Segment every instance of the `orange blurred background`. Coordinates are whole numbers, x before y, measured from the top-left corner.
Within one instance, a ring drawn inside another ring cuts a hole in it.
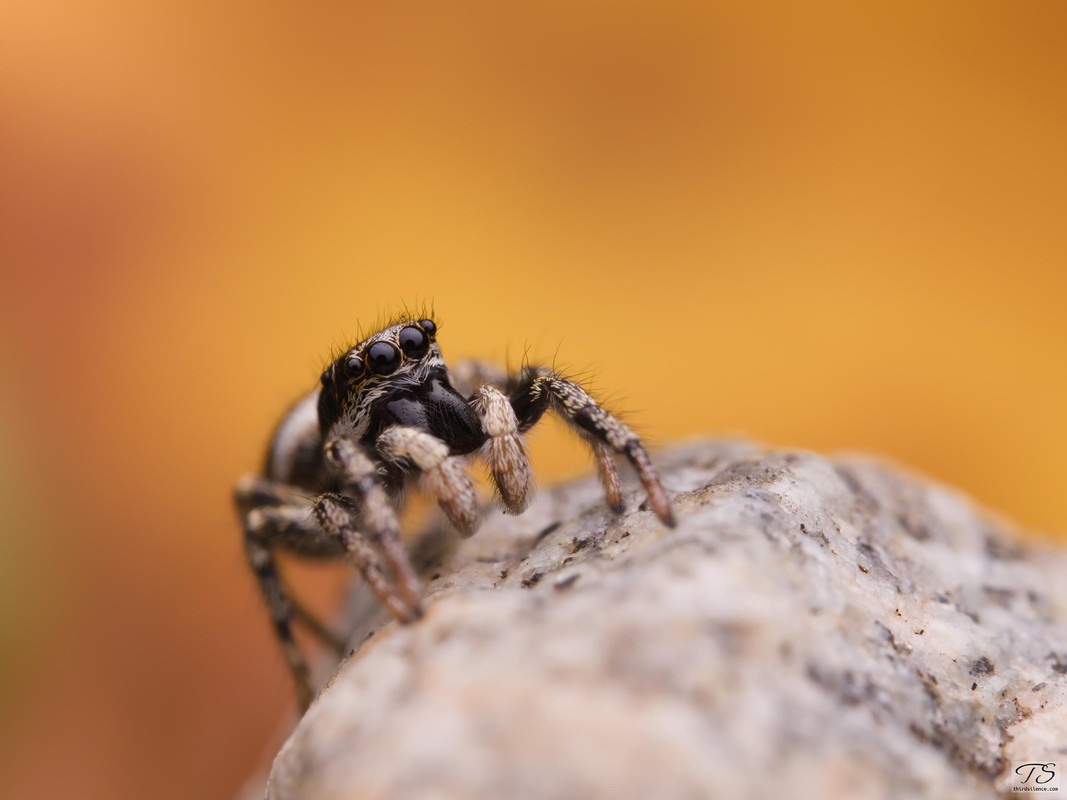
[[[0,350],[7,365],[0,403],[0,796],[7,798],[230,798],[270,753],[293,708],[291,686],[243,559],[229,494],[236,477],[257,466],[271,426],[289,401],[313,383],[331,349],[403,303],[434,302],[446,355],[519,359],[524,353],[587,370],[656,444],[698,435],[745,435],[776,445],[879,452],[960,488],[1033,530],[1067,535],[1067,370],[1067,146],[1067,25],[1060,3],[730,3],[344,4],[17,2],[0,7]],[[532,453],[542,482],[589,469],[586,455],[557,425],[535,435]],[[328,608],[345,568],[301,573],[304,589]]]

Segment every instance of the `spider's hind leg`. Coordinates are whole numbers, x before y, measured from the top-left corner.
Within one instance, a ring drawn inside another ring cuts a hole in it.
[[[306,710],[311,703],[312,693],[308,664],[293,635],[291,620],[300,613],[283,585],[277,567],[273,549],[289,541],[308,538],[322,540],[322,533],[310,518],[308,506],[265,505],[248,509],[243,521],[245,553],[265,601],[278,640],[293,678],[301,711]],[[245,511],[252,495],[241,491],[242,487],[238,489],[238,505]]]
[[[348,652],[348,644],[345,638],[335,633],[295,597],[290,594],[289,599],[292,607],[293,615],[308,631],[316,637],[338,657],[342,657]]]
[[[450,381],[459,393],[465,397],[470,397],[477,388],[484,386],[491,386],[501,390],[505,389],[509,380],[508,372],[504,368],[492,361],[477,359],[465,359],[457,362],[449,368]]]
[[[302,711],[308,709],[313,695],[308,664],[293,635],[292,624],[296,619],[337,652],[344,652],[344,641],[331,632],[287,592],[279,574],[275,554],[278,549],[313,558],[334,558],[347,556],[385,607],[398,619],[408,622],[419,614],[419,595],[417,581],[412,575],[413,584],[403,582],[404,568],[401,564],[398,582],[408,601],[404,603],[385,577],[377,554],[365,536],[353,524],[354,501],[338,494],[326,494],[313,501],[299,489],[262,478],[250,476],[239,482],[236,493],[237,508],[243,516],[245,552],[266,603],[269,615],[295,684],[299,706]],[[369,475],[360,471],[365,464],[356,456],[341,473],[344,478],[364,477],[364,482],[351,488],[356,500],[361,501],[361,522],[387,528],[384,535],[379,531],[378,541],[388,560],[390,553],[388,528],[395,535],[395,514],[371,466]],[[391,554],[408,562],[397,540]],[[346,463],[347,448],[342,445],[335,449]]]
[[[589,442],[594,452],[609,504],[617,512],[623,505],[618,475],[612,456],[612,451],[623,454],[635,469],[648,496],[650,506],[664,524],[674,527],[675,519],[669,498],[641,440],[631,429],[597,403],[581,385],[545,368],[530,367],[523,370],[514,381],[509,397],[519,423],[519,432],[524,432],[538,422],[546,410],[551,407]]]

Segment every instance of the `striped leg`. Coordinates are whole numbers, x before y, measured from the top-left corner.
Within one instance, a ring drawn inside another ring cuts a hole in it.
[[[604,409],[578,384],[544,368],[527,368],[516,380],[510,398],[522,432],[535,425],[550,406],[569,424],[579,431],[592,445],[609,503],[618,511],[622,504],[615,464],[610,460],[612,451],[623,454],[635,468],[648,496],[650,506],[664,524],[672,527],[676,524],[673,511],[665,490],[639,437],[623,423]]]
[[[291,524],[295,516],[287,513],[292,511],[293,507],[268,507],[252,510],[246,515],[244,525],[244,540],[246,556],[260,587],[277,637],[294,680],[299,707],[303,712],[310,705],[312,694],[308,664],[293,635],[291,624],[295,612],[294,605],[281,582],[272,548],[276,542],[296,537],[299,533]],[[312,519],[308,519],[307,508],[301,508],[307,533],[321,537],[322,533]]]
[[[310,517],[312,500],[301,489],[249,474],[238,483],[235,494],[236,504],[248,527],[247,517],[253,509],[260,509],[260,514],[252,520],[254,532],[253,548],[278,546],[311,558],[330,558],[344,555],[338,541],[328,536],[316,526],[307,524]],[[326,645],[339,654],[345,651],[345,641],[333,632],[295,598],[289,596],[293,616]]]
[[[399,621],[408,622],[421,616],[421,590],[419,581],[399,537],[399,525],[394,507],[380,479],[377,466],[355,443],[338,437],[327,442],[324,449],[326,461],[344,483],[346,494],[350,493],[357,502],[354,507],[345,496],[324,494],[315,505],[315,512],[319,522],[326,531],[342,540],[347,555],[382,602]],[[410,608],[404,609],[382,574],[370,542],[376,544],[383,555],[399,591]],[[359,529],[355,527],[353,515],[359,518]]]
[[[298,702],[302,711],[309,706],[312,696],[308,664],[293,635],[292,624],[295,617],[335,650],[345,645],[287,593],[280,577],[274,553],[277,548],[309,557],[347,557],[382,603],[399,621],[412,621],[420,612],[420,594],[417,579],[399,542],[394,511],[369,459],[346,442],[327,448],[327,457],[335,459],[340,476],[350,484],[353,498],[335,494],[322,495],[313,503],[297,489],[252,476],[237,485],[237,508],[244,513],[245,546],[247,558],[257,580],[296,687]],[[391,585],[369,540],[353,523],[353,515],[377,528],[373,537],[388,560],[401,559],[401,564],[392,571],[407,601],[406,605]]]
[[[409,605],[405,605],[389,582],[376,554],[367,537],[352,524],[352,508],[349,501],[341,495],[326,494],[320,497],[314,508],[315,517],[322,529],[337,541],[342,543],[345,555],[357,570],[385,608],[400,622],[409,622],[421,616],[421,599],[419,594],[410,594],[407,590],[405,599]],[[417,581],[409,562],[406,567],[411,573],[417,592]],[[407,562],[405,553],[402,558]]]

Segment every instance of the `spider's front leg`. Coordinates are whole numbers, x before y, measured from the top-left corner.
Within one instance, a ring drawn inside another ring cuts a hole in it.
[[[649,456],[640,439],[631,429],[599,405],[583,387],[545,368],[527,368],[518,376],[510,393],[510,400],[519,424],[519,431],[524,432],[536,424],[550,405],[589,442],[594,452],[609,504],[616,512],[623,508],[621,490],[617,470],[612,457],[612,451],[623,454],[634,467],[647,494],[650,506],[664,524],[673,527],[676,523],[670,501]]]
[[[396,512],[381,481],[374,461],[355,444],[344,438],[334,438],[325,443],[324,452],[326,462],[343,483],[344,490],[358,501],[357,509],[345,495],[328,493],[320,497],[314,507],[315,516],[324,531],[342,542],[345,553],[359,571],[384,606],[400,621],[409,622],[421,615],[421,590],[418,578],[400,541]],[[368,537],[376,544],[385,558],[399,591],[408,605],[404,606],[386,579]],[[359,528],[354,523],[354,517],[359,519]]]

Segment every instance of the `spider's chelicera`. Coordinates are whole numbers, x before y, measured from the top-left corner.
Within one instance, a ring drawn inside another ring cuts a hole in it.
[[[307,664],[293,637],[291,623],[297,617],[323,639],[338,644],[329,632],[287,594],[279,578],[274,555],[276,548],[311,557],[347,557],[391,614],[403,623],[413,621],[421,615],[421,591],[417,577],[398,535],[397,506],[406,478],[417,476],[461,535],[472,535],[479,523],[478,496],[465,470],[467,457],[478,454],[485,460],[506,513],[521,513],[531,497],[531,472],[522,436],[551,408],[591,445],[610,509],[619,513],[625,508],[614,453],[621,453],[633,465],[646,491],[650,507],[664,524],[675,525],[670,501],[639,437],[603,408],[580,385],[545,367],[527,367],[512,376],[485,362],[463,362],[449,370],[436,341],[437,327],[429,318],[391,324],[343,353],[323,371],[319,385],[294,405],[272,435],[264,476],[247,476],[236,487],[237,506],[243,520],[245,548],[294,678],[302,710],[310,704],[311,692]]]

